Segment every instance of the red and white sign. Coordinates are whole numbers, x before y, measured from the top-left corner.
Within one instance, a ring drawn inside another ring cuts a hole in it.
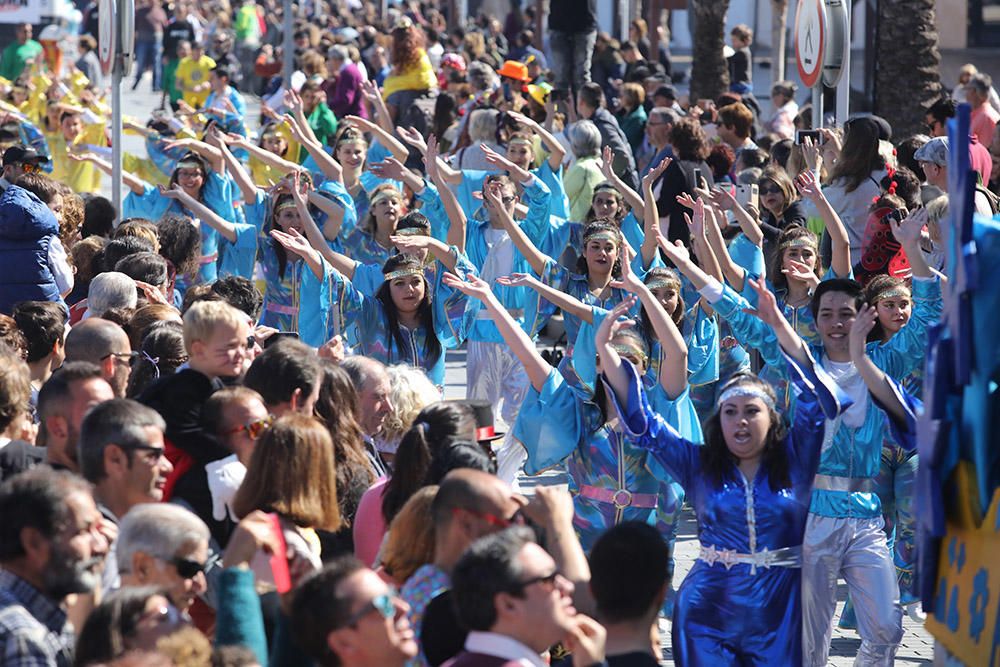
[[[824,57],[826,45],[826,18],[823,0],[799,0],[796,14],[795,33],[795,50],[798,73],[804,85],[811,88],[818,83],[823,71]]]
[[[98,19],[98,56],[103,68],[108,72],[115,54],[117,34],[117,27],[116,4],[115,0],[99,0]]]

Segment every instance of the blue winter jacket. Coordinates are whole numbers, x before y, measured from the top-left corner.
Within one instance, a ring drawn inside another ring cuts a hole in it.
[[[50,268],[48,256],[50,244],[59,232],[59,225],[52,211],[33,194],[25,189],[11,185],[0,197],[0,313],[10,314],[15,304],[22,301],[47,301],[62,302],[55,278]]]

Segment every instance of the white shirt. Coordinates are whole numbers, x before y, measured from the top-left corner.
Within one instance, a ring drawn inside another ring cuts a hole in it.
[[[514,661],[525,667],[547,667],[546,663],[542,660],[540,656],[527,646],[508,636],[489,632],[471,631],[468,635],[464,647],[466,651],[498,657],[508,661]]]
[[[487,226],[484,230],[485,239],[489,250],[480,273],[482,279],[487,282],[492,282],[501,277],[510,275],[513,268],[514,250],[513,242],[508,233],[505,229],[497,229]]]

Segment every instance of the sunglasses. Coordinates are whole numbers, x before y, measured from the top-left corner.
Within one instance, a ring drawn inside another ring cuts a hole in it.
[[[782,191],[780,187],[776,185],[770,186],[759,186],[758,191],[760,195],[775,194],[782,194]]]
[[[520,525],[524,525],[524,518],[520,510],[517,511],[508,518],[502,518],[490,513],[479,512],[464,508],[453,508],[452,513],[464,512],[472,515],[499,529],[505,529],[515,524]]]
[[[100,358],[100,362],[112,357],[114,357],[116,361],[119,361],[127,363],[131,365],[138,361],[139,357],[141,356],[139,352],[131,352],[127,353],[121,352],[113,352],[107,354]]]
[[[560,576],[560,572],[556,570],[549,574],[528,579],[522,582],[518,582],[515,586],[515,591],[522,591],[531,586],[537,584],[541,584],[550,591],[554,590],[557,578]]]
[[[174,566],[179,575],[184,579],[192,579],[207,570],[208,563],[201,563],[195,560],[184,558],[176,557],[166,561]]]
[[[273,416],[269,415],[266,417],[234,428],[224,433],[224,435],[232,435],[245,430],[250,439],[257,440],[266,428],[272,424],[274,420]]]
[[[377,596],[364,605],[360,610],[346,619],[334,629],[338,629],[346,627],[353,627],[362,619],[373,611],[377,611],[384,619],[390,619],[395,616],[397,609],[394,601],[395,593],[391,591]]]

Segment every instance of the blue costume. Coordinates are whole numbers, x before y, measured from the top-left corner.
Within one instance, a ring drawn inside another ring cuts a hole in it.
[[[146,184],[141,195],[130,191],[123,201],[121,218],[140,217],[156,222],[168,214],[173,214],[191,217],[179,202],[165,197],[154,187]],[[237,195],[237,189],[231,177],[208,170],[206,175],[201,197],[202,202],[220,217],[232,223],[243,223],[242,214],[234,205]],[[219,275],[218,264],[220,258],[219,243],[220,236],[216,230],[207,224],[199,223],[202,242],[200,265],[197,282],[213,283]]]
[[[309,270],[303,270],[299,303],[300,322],[319,321],[327,322],[325,338],[306,342],[317,346],[348,326],[348,342],[357,353],[369,356],[387,364],[405,362],[424,369],[434,384],[443,388],[445,368],[445,349],[456,347],[462,343],[481,306],[480,301],[470,301],[466,295],[442,283],[443,271],[437,273],[438,280],[427,287],[431,294],[434,330],[429,332],[422,326],[412,330],[398,323],[399,329],[407,346],[401,351],[390,331],[388,318],[383,305],[377,298],[366,295],[323,260],[324,275],[320,280]],[[456,274],[460,276],[475,275],[475,269],[455,247],[451,249],[456,258]],[[426,357],[426,344],[428,336],[435,336],[441,344],[441,351],[435,360]]]
[[[859,656],[863,664],[890,664],[902,634],[898,587],[894,567],[888,553],[879,498],[874,492],[874,480],[880,469],[886,418],[880,410],[872,409],[866,399],[826,426],[826,439],[811,504],[803,561],[804,654],[808,665],[826,665],[836,593],[830,583],[840,574],[846,577],[859,619],[862,641]],[[888,343],[869,342],[867,356],[891,378],[903,378],[922,362],[927,343],[927,329],[941,314],[940,282],[936,279],[913,279],[914,310],[910,320]],[[770,366],[777,371],[780,352],[774,332],[760,320],[744,312],[747,302],[726,287],[720,300],[713,304],[719,314],[732,323],[734,332],[747,346],[757,348]],[[858,393],[859,375],[851,362],[834,363],[825,358],[822,345],[813,345],[810,351],[848,394]],[[912,450],[914,441],[894,435],[897,444]]]
[[[633,368],[625,363],[630,380],[626,408],[622,408],[619,396],[613,397],[628,435],[636,447],[646,450],[681,484],[698,518],[701,555],[679,588],[672,627],[673,656],[678,665],[798,665],[802,664],[800,578],[801,548],[813,477],[819,459],[825,419],[838,415],[843,405],[834,383],[820,371],[809,378],[792,363],[798,397],[793,423],[782,445],[788,462],[788,485],[780,485],[763,463],[753,480],[747,480],[734,463],[717,480],[703,468],[702,448],[682,436],[652,408]]]

